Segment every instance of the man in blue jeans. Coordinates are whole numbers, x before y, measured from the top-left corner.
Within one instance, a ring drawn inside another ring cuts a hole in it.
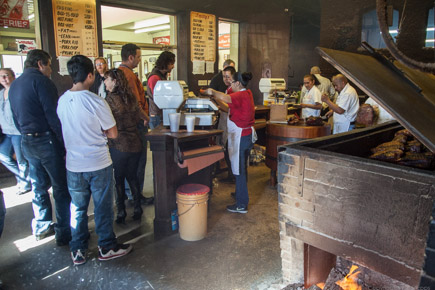
[[[57,112],[62,125],[62,130],[67,152],[66,161],[68,187],[72,198],[71,213],[72,239],[70,243],[71,257],[75,265],[80,265],[86,263],[86,252],[88,248],[88,206],[92,195],[94,205],[94,217],[98,238],[99,260],[109,260],[123,256],[131,252],[132,246],[128,244],[118,244],[113,229],[113,167],[107,144],[107,138],[116,138],[118,134],[116,123],[109,106],[105,100],[88,90],[95,80],[92,60],[79,54],[71,58],[67,64],[68,71],[73,81],[73,87],[62,95],[59,101]]]
[[[70,219],[70,206],[71,198],[67,189],[64,155],[64,149],[60,122],[56,113],[56,104],[58,97],[56,86],[49,78],[52,72],[50,55],[43,50],[35,49],[28,53],[24,66],[24,73],[12,83],[9,93],[9,98],[15,124],[22,137],[22,149],[24,156],[29,162],[30,176],[34,193],[34,197],[32,201],[34,216],[32,223],[33,232],[37,241],[53,234],[52,207],[48,190],[52,186],[55,205],[56,223],[54,227],[56,242],[58,246],[67,245],[71,238]]]

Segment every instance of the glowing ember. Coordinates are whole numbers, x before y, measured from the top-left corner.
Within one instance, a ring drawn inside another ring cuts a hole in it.
[[[324,289],[325,283],[322,282],[315,285],[321,289]]]
[[[342,288],[344,290],[360,290],[363,288],[357,283],[358,277],[358,273],[359,275],[360,271],[355,271],[359,268],[357,266],[353,265],[350,270],[349,274],[344,278],[340,281],[336,282],[336,284]]]

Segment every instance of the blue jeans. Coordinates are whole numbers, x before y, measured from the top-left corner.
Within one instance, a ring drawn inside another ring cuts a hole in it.
[[[162,121],[161,122],[161,117],[158,115],[154,115],[156,116],[150,116],[150,121],[149,123],[150,129],[153,129],[157,127]]]
[[[29,165],[22,152],[21,145],[21,135],[5,135],[4,139],[2,143],[0,143],[0,162],[10,171],[16,176],[17,184],[20,190],[31,190],[31,183],[29,175]],[[14,151],[16,156],[17,161],[13,160],[13,155]]]
[[[56,240],[69,240],[71,236],[70,219],[70,208],[71,198],[68,189],[66,179],[66,171],[63,150],[62,146],[53,133],[49,135],[37,137],[22,135],[22,148],[24,156],[29,161],[30,170],[30,174],[34,195],[32,202],[34,217],[32,224],[33,234],[37,235],[47,230],[52,222],[52,207],[48,190],[52,186],[55,203],[55,212],[57,223],[55,224]]]
[[[113,166],[111,165],[100,170],[89,172],[75,172],[67,171],[68,188],[72,198],[71,207],[71,219],[72,239],[70,243],[70,247],[71,251],[84,250],[88,250],[88,239],[89,235],[88,226],[88,208],[91,196],[92,196],[94,204],[94,217],[96,228],[96,232],[98,236],[98,246],[105,248],[113,248],[116,244],[116,238],[113,229]]]
[[[3,193],[4,192],[0,191],[0,237],[1,237],[4,226],[4,223],[6,211],[4,200]]]
[[[237,206],[241,207],[247,206],[249,202],[249,197],[247,185],[247,162],[249,157],[250,151],[253,147],[252,138],[252,134],[247,136],[242,136],[240,141],[239,164],[239,175],[235,175],[236,185],[236,202]]]

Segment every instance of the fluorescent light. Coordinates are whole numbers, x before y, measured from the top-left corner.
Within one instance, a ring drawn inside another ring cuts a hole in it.
[[[399,33],[398,32],[398,30],[389,30],[389,33],[392,34],[394,33],[395,34]]]
[[[155,26],[165,24],[170,22],[169,16],[168,15],[165,15],[161,16],[153,18],[135,22],[133,28],[136,29],[142,28]]]
[[[435,31],[435,28],[433,27],[429,28],[427,28],[427,31]]]
[[[428,43],[432,43],[435,42],[435,39],[428,39],[424,42]]]
[[[134,33],[141,33],[154,31],[161,30],[169,29],[170,27],[170,25],[168,24],[166,25],[162,25],[151,27],[139,29],[135,30]]]

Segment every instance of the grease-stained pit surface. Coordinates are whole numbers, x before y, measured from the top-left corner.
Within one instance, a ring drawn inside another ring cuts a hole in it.
[[[153,234],[154,206],[144,206],[144,215],[140,223],[132,220],[132,207],[128,206],[128,217],[124,226],[115,224],[114,229],[120,242],[130,242],[134,244],[134,251],[126,256],[118,259],[102,262],[98,260],[97,237],[91,208],[89,212],[89,225],[91,236],[86,265],[73,266],[68,246],[57,247],[53,236],[37,242],[31,234],[30,222],[33,216],[31,205],[32,192],[18,197],[15,193],[14,178],[4,178],[0,180],[0,186],[5,193],[7,212],[4,231],[0,241],[0,278],[3,283],[3,289],[187,289],[280,289],[281,265],[279,239],[277,195],[276,190],[269,187],[269,169],[263,164],[249,167],[248,185],[250,196],[249,213],[243,214],[226,212],[226,206],[235,202],[230,194],[235,185],[216,182],[208,205],[208,234],[203,240],[192,242],[182,241],[177,233],[157,241]],[[145,196],[151,196],[153,191],[151,164],[147,164]],[[225,177],[227,173],[222,173],[217,179]]]

